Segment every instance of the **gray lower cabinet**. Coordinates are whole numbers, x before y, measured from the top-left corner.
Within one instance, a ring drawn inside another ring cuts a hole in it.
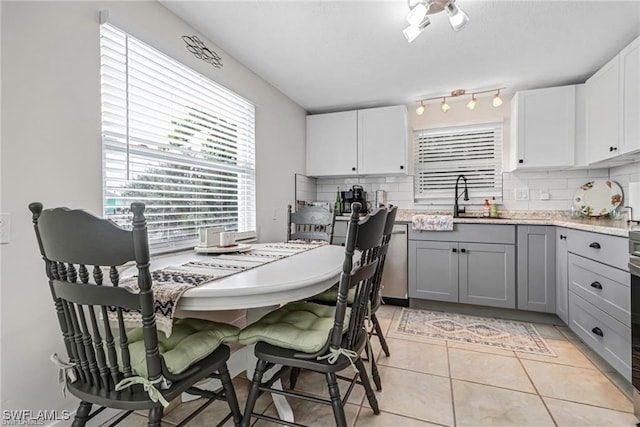
[[[518,225],[517,230],[517,247],[518,251],[517,264],[518,271],[517,278],[518,299],[517,304],[518,309],[540,312],[556,313],[556,259],[555,252],[556,246],[554,226],[540,226]]]
[[[515,308],[516,297],[515,286],[515,255],[516,251],[514,245],[469,243],[460,243],[458,251],[459,267],[459,302],[463,303],[506,308]]]
[[[556,245],[556,314],[565,324],[569,324],[568,297],[568,256],[567,233],[567,228],[557,227],[556,230],[556,237],[555,241]]]
[[[408,262],[409,296],[414,298],[453,302],[458,302],[458,269],[457,242],[421,241],[410,240],[408,248]]]
[[[453,232],[426,232],[422,233],[411,230],[409,234],[408,259],[409,296],[413,298],[510,308],[516,307],[515,275],[515,227],[511,226],[461,224],[455,226]]]

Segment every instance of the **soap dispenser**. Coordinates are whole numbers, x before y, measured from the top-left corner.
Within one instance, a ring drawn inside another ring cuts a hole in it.
[[[495,199],[495,197],[492,197],[492,203],[491,201],[489,212],[490,210],[489,216],[492,217],[498,217],[498,212],[497,205]]]

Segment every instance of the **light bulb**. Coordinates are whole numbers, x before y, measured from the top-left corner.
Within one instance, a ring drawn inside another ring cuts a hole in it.
[[[446,99],[447,98],[444,98],[441,104],[441,107],[442,111],[446,113],[450,108],[451,108],[449,104],[447,104]]]
[[[498,91],[496,94],[493,98],[493,106],[496,107],[502,105],[502,100],[500,96],[500,92],[498,89]]]
[[[403,30],[403,33],[408,42],[410,43],[417,38],[420,34],[430,23],[430,19],[426,16],[421,23],[417,26],[413,25],[409,25],[408,27]]]
[[[427,13],[427,8],[424,4],[420,3],[411,9],[406,18],[408,23],[413,26],[418,27],[425,17]]]
[[[465,27],[469,21],[469,19],[465,12],[456,6],[454,2],[456,0],[452,0],[446,5],[445,9],[449,17],[449,21],[451,26],[454,31],[459,31]]]
[[[424,113],[425,109],[424,102],[423,104],[422,100],[419,107],[417,107],[416,112],[418,115],[422,115]]]
[[[474,95],[472,95],[472,99],[468,102],[467,107],[467,108],[471,110],[475,109],[477,102],[477,100]]]

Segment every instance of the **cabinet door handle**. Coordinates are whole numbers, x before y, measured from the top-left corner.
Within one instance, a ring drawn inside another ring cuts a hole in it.
[[[603,337],[603,332],[599,327],[595,327],[590,331],[596,335]]]
[[[594,282],[590,284],[590,286],[596,289],[602,290],[603,288],[601,284],[599,282],[595,281]]]
[[[562,240],[566,240],[567,236],[563,235],[560,235],[560,239]]]
[[[404,168],[403,164],[402,166],[401,164],[400,169],[403,170]]]
[[[519,159],[518,163],[522,164],[523,162],[524,164],[524,160],[523,159]]]
[[[461,253],[466,253],[466,249],[465,248],[461,248],[460,252],[461,250]]]
[[[617,147],[610,146],[609,149],[610,152],[615,151],[617,151]]]
[[[591,242],[593,243],[589,244],[589,247],[596,249],[600,249],[601,247],[599,243],[597,242]]]
[[[352,167],[352,171],[356,171],[356,167]]]
[[[457,253],[457,248],[452,248],[452,252],[455,253]]]

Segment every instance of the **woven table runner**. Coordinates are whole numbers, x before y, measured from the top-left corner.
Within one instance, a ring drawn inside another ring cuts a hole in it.
[[[152,280],[152,289],[154,293],[156,323],[157,329],[164,332],[168,338],[171,334],[175,309],[180,298],[185,291],[198,286],[275,261],[322,246],[327,242],[308,242],[289,241],[291,242],[261,244],[246,252],[224,254],[188,262],[179,266],[172,266],[151,272]],[[141,313],[137,311],[122,310],[126,327],[139,327],[142,323]],[[126,286],[135,292],[139,292],[136,275],[120,282],[120,286]],[[112,321],[117,321],[117,313],[113,311],[108,314]]]

